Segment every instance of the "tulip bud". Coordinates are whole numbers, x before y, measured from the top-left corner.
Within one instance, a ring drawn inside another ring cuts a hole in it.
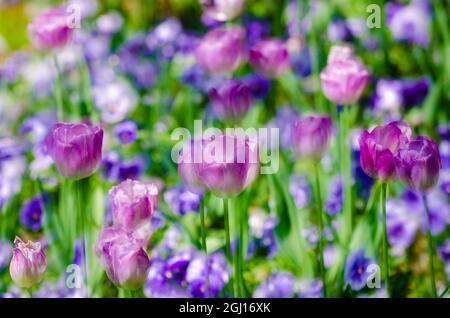
[[[411,140],[404,145],[400,147],[395,156],[395,164],[397,173],[400,179],[408,185],[411,189],[425,192],[435,186],[438,180],[441,166],[441,160],[438,145],[432,140],[424,136],[420,136],[415,139]]]
[[[237,69],[244,58],[244,38],[245,34],[243,29],[238,27],[219,27],[208,32],[201,40],[195,51],[196,60],[199,65],[210,72],[216,74],[227,74]]]
[[[34,243],[33,241],[24,242],[17,236],[14,241],[15,247],[14,246],[13,254],[10,265],[10,274],[13,281],[20,287],[25,288],[29,288],[41,281],[47,268],[46,258],[39,242]]]
[[[207,189],[220,197],[231,197],[237,195],[245,189],[257,176],[259,169],[259,165],[258,148],[256,143],[247,137],[234,135],[226,135],[222,134],[199,140],[197,140],[186,144],[180,155],[179,162],[179,173],[184,182],[188,185],[194,187],[202,187]]]
[[[405,122],[393,122],[386,125],[375,127],[370,133],[367,131],[363,131],[359,140],[360,148],[360,162],[363,170],[369,177],[378,178],[384,181],[395,177],[395,163],[394,156],[399,147],[408,142],[408,140],[411,136],[412,132],[410,127]]]
[[[211,100],[213,109],[218,118],[233,121],[237,121],[243,118],[248,111],[251,102],[250,95],[250,88],[237,79],[228,81],[218,88],[212,88],[209,93],[210,100]]]
[[[158,194],[158,190],[156,186],[152,184],[146,184],[142,182],[127,179],[111,189],[109,193],[112,205],[113,222],[115,226],[119,226],[132,231],[137,229],[146,223],[150,223],[150,220],[157,206]]]
[[[342,105],[355,103],[360,97],[365,87],[370,75],[367,69],[362,63],[354,54],[351,48],[347,46],[333,46],[328,57],[328,63],[324,70],[321,72],[320,77],[323,91],[326,97],[334,103]]]
[[[206,15],[218,21],[227,21],[232,19],[240,15],[243,9],[246,0],[200,0]]]
[[[289,59],[289,54],[286,46],[284,42],[280,40],[276,39],[267,39],[260,41],[251,48],[249,52],[249,60],[250,64],[254,67],[257,72],[265,76],[270,78],[274,78],[278,77],[286,71],[290,64]]]
[[[103,131],[101,127],[84,124],[58,123],[51,130],[48,134],[45,141],[45,146],[47,151],[53,159],[58,170],[64,177],[75,180],[79,180],[87,177],[93,174],[97,169],[100,163],[102,153]]]
[[[58,8],[53,8],[34,18],[28,27],[28,32],[34,46],[39,49],[50,49],[64,46],[64,45],[70,41],[73,31],[69,23],[70,21],[68,16],[64,7],[56,7]]]
[[[293,147],[299,155],[303,157],[308,157],[316,160],[320,160],[328,149],[330,141],[334,133],[333,124],[331,118],[327,116],[308,116],[295,120],[292,124],[291,130]]]
[[[131,234],[125,231],[127,230],[117,227],[104,228],[100,235],[98,243],[95,250],[106,270],[108,277],[116,286],[131,290],[139,289],[145,283],[150,265],[150,261],[143,247],[144,241],[137,239]]]

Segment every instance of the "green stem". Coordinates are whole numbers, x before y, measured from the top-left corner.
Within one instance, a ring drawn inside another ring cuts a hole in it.
[[[64,119],[64,111],[63,100],[61,75],[59,66],[56,55],[53,55],[53,58],[56,74],[54,86],[54,93],[56,101],[57,107],[57,116],[59,121],[65,120]]]
[[[425,210],[426,214],[427,224],[427,233],[428,245],[429,261],[429,265],[431,273],[431,282],[432,294],[434,298],[436,298],[438,294],[437,293],[436,282],[435,278],[434,257],[434,250],[433,237],[431,231],[431,218],[428,203],[427,198],[425,194],[422,194],[422,197]]]
[[[237,273],[238,293],[239,291],[238,297],[245,297],[244,292],[245,291],[244,286],[244,280],[243,276],[245,260],[244,257],[244,228],[246,220],[244,212],[241,208],[237,212],[238,225],[239,233],[238,237],[237,264]]]
[[[223,199],[224,222],[225,224],[225,234],[226,252],[227,260],[228,258],[230,264],[233,264],[233,259],[231,251],[230,227],[229,214],[229,208],[230,200],[228,199]],[[232,275],[230,275],[230,284],[229,282],[230,289],[230,293],[231,297],[235,297],[234,284]]]
[[[83,269],[85,285],[87,292],[87,297],[91,296],[90,295],[89,288],[89,282],[88,278],[89,274],[88,269],[88,264],[89,264],[87,248],[88,246],[86,218],[85,212],[83,209],[83,203],[86,203],[86,199],[84,196],[83,189],[85,186],[83,180],[78,180],[80,181],[75,181],[75,185],[76,197],[78,213],[80,224],[81,241],[83,260]]]
[[[208,262],[208,257],[206,239],[205,215],[205,196],[204,196],[200,203],[200,212],[201,226],[202,246],[202,247],[205,254],[206,267],[205,265],[206,271],[206,293],[210,292],[209,291],[210,285],[209,277]]]
[[[323,294],[326,299],[327,295],[326,280],[326,275],[324,261],[324,241],[323,210],[323,206],[322,202],[320,182],[319,167],[319,162],[314,165],[315,174],[316,188],[316,201],[318,213],[319,233],[319,243],[318,241],[319,249],[319,265],[320,275],[322,280],[323,286]]]
[[[389,269],[389,255],[388,251],[389,247],[387,232],[386,209],[386,204],[387,190],[388,184],[383,182],[381,186],[381,195],[380,200],[382,213],[383,223],[383,250],[384,268],[385,266],[384,274],[384,278],[387,294],[389,298],[391,294],[390,292]]]
[[[347,249],[351,239],[352,225],[352,210],[351,175],[351,154],[350,150],[348,146],[349,142],[348,138],[349,120],[349,106],[344,106],[340,113],[340,119],[339,117],[340,125],[339,139],[340,145],[340,156],[341,172],[344,184],[344,212],[343,210],[344,218],[344,223],[345,227],[344,234],[344,243]]]

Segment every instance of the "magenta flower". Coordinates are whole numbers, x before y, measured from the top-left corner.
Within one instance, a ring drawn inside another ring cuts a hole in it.
[[[70,17],[68,16],[64,7],[56,7],[58,8],[53,8],[35,17],[29,25],[28,30],[29,36],[34,46],[39,49],[49,49],[61,47],[70,41],[72,36],[73,30],[70,26]]]
[[[136,238],[124,229],[119,227],[107,227],[101,233],[97,245],[95,249],[97,254],[100,258],[105,269],[109,279],[117,286],[130,290],[135,290],[141,288],[146,279],[150,265],[150,261],[148,256],[144,249],[144,241]]]
[[[121,227],[127,230],[132,231],[139,229],[143,225],[150,224],[150,220],[157,206],[158,194],[158,188],[153,184],[148,184],[138,181],[128,180],[122,182],[118,185],[112,188],[109,193],[111,201],[112,207],[113,222],[115,226]]]
[[[237,195],[245,189],[256,177],[259,171],[258,145],[247,137],[234,135],[227,135],[221,134],[200,140],[195,140],[190,142],[185,145],[180,154],[179,163],[179,173],[184,182],[189,185],[195,187],[202,187],[207,189],[220,197],[231,197]]]
[[[196,49],[195,54],[197,62],[200,66],[212,73],[221,75],[230,73],[238,68],[245,56],[244,43],[245,34],[243,29],[239,27],[219,27],[208,32],[201,40]]]
[[[213,109],[218,118],[226,120],[237,121],[243,118],[248,111],[251,101],[249,87],[239,80],[229,80],[219,87],[217,88],[213,88],[209,91],[209,95]]]
[[[371,132],[363,131],[359,139],[360,149],[360,161],[362,169],[368,176],[381,179],[383,181],[394,178],[396,174],[394,155],[401,146],[407,143],[412,133],[411,128],[404,122],[393,122],[383,126],[376,126]]]
[[[294,120],[291,127],[292,142],[295,150],[301,157],[308,157],[316,160],[320,160],[327,150],[329,146],[330,141],[334,134],[334,129],[332,121],[329,116],[308,116]]]
[[[10,265],[10,274],[13,281],[20,287],[25,288],[29,288],[41,281],[45,273],[47,265],[46,258],[39,242],[34,243],[33,241],[24,242],[17,236],[14,241],[15,247],[13,251],[13,254]]]
[[[333,46],[329,54],[327,65],[320,75],[323,92],[328,99],[337,104],[343,105],[355,103],[360,97],[368,81],[370,74],[359,58],[355,56],[352,49],[347,46]]]
[[[92,126],[85,124],[57,123],[50,131],[47,136],[45,142],[45,147],[47,151],[53,159],[58,170],[64,177],[75,180],[79,180],[87,177],[93,174],[97,169],[100,163],[102,153],[103,131],[99,126]]]
[[[420,136],[415,139],[411,140],[404,145],[400,147],[395,156],[395,164],[397,173],[400,179],[406,183],[411,189],[418,190],[425,192],[435,186],[438,180],[441,166],[441,159],[438,146],[435,142],[427,137]]]
[[[289,54],[286,46],[284,42],[278,39],[266,39],[260,41],[251,48],[249,52],[249,60],[250,64],[254,67],[257,72],[270,78],[275,78],[279,76],[285,72],[288,68],[290,64],[289,59]]]
[[[200,0],[201,5],[202,4],[205,14],[211,18],[218,21],[227,21],[235,18],[240,15],[244,7],[245,0]]]

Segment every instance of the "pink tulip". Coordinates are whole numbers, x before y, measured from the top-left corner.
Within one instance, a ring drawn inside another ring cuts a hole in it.
[[[153,184],[148,184],[138,181],[128,180],[122,182],[118,185],[112,188],[109,193],[112,205],[113,225],[132,231],[139,229],[142,225],[149,224],[157,205],[158,195],[158,188]]]
[[[242,137],[235,135],[226,135],[222,134],[199,140],[195,140],[185,144],[180,155],[179,162],[179,173],[184,182],[189,185],[195,187],[202,187],[207,189],[220,197],[231,197],[237,195],[245,189],[256,177],[259,171],[258,145],[247,137]]]
[[[69,24],[69,17],[64,7],[57,7],[49,10],[40,15],[36,16],[28,26],[28,32],[34,46],[39,49],[49,49],[61,47],[68,43],[72,36],[73,30]]]
[[[278,39],[266,39],[260,41],[251,48],[249,54],[249,62],[254,67],[257,72],[270,78],[276,78],[283,74],[290,66],[289,58],[289,54],[285,43]]]
[[[218,21],[227,21],[232,19],[240,15],[244,7],[245,0],[200,0],[201,5],[202,4],[205,14],[211,18]]]
[[[116,286],[130,290],[135,290],[141,288],[146,279],[150,265],[150,261],[148,256],[144,249],[144,241],[137,239],[131,234],[124,229],[119,227],[110,227],[104,229],[101,233],[95,250],[106,270],[108,277]]]
[[[31,241],[24,242],[17,236],[14,241],[15,247],[13,251],[13,254],[10,265],[10,274],[12,279],[19,287],[26,288],[30,288],[41,281],[45,273],[47,265],[46,258],[39,242],[35,243]]]
[[[245,34],[243,29],[239,27],[219,27],[208,32],[202,39],[196,49],[195,54],[197,62],[200,66],[212,73],[220,75],[231,73],[238,68],[245,56],[244,43]]]
[[[363,64],[354,54],[352,49],[347,46],[333,46],[328,57],[328,63],[324,70],[321,72],[320,77],[324,94],[328,99],[337,104],[346,105],[355,103],[360,97],[368,81],[370,75],[369,72]]]

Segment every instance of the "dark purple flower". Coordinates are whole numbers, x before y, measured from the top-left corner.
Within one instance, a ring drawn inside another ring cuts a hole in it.
[[[243,82],[249,87],[250,91],[252,97],[256,99],[264,99],[268,94],[270,87],[271,81],[263,76],[256,74],[250,74],[243,78]]]
[[[137,133],[138,129],[137,124],[133,121],[127,121],[120,123],[115,126],[114,131],[116,137],[121,144],[129,144],[133,143],[136,139],[137,137]]]
[[[118,172],[121,159],[119,154],[118,153],[114,151],[110,151],[103,156],[102,161],[102,165],[101,170],[103,178],[109,181],[112,181],[118,178]]]
[[[400,179],[406,183],[411,189],[418,190],[424,192],[435,186],[438,180],[441,163],[439,150],[437,144],[432,140],[424,136],[420,136],[415,139],[411,140],[400,148],[395,155],[395,164],[397,173]]]
[[[140,179],[141,174],[145,171],[147,165],[143,157],[138,156],[128,160],[121,161],[118,168],[118,179],[119,181],[123,181],[127,179],[136,180]]]
[[[21,209],[20,216],[20,221],[21,225],[30,230],[34,232],[41,230],[42,224],[43,204],[42,200],[40,196],[36,196],[24,202]]]
[[[341,176],[335,176],[330,182],[328,188],[328,196],[325,201],[325,211],[330,215],[334,215],[338,214],[342,211],[343,201],[343,184]]]
[[[198,212],[200,207],[200,203],[203,197],[202,191],[201,190],[193,192],[189,191],[185,186],[181,185],[171,187],[164,192],[164,199],[169,206],[170,206],[171,210],[180,215],[183,215],[191,211]]]
[[[268,214],[261,210],[257,209],[255,211],[251,211],[249,218],[249,229],[252,240],[250,241],[249,248],[249,254],[252,254],[256,252],[262,252],[263,255],[267,255],[268,258],[272,258],[275,254],[277,250],[277,245],[275,235],[275,228],[278,224],[278,220],[276,216]]]
[[[358,291],[362,289],[366,286],[367,280],[370,274],[371,273],[367,271],[370,264],[377,264],[373,259],[366,257],[364,250],[360,249],[355,251],[350,254],[347,260],[345,268],[345,282],[350,285],[353,290]]]
[[[332,42],[346,42],[351,41],[353,37],[352,33],[345,20],[341,19],[333,19],[328,25],[327,35],[329,40]]]
[[[301,77],[308,77],[311,73],[311,54],[309,48],[306,47],[300,50],[296,50],[295,52],[290,52],[290,62],[294,73]]]
[[[360,150],[360,163],[362,168],[367,175],[374,178],[378,178],[384,181],[395,178],[396,174],[394,155],[395,155],[398,149],[407,143],[412,134],[411,128],[404,122],[392,122],[383,126],[377,126],[369,132],[367,131],[363,131],[359,140]]]
[[[274,273],[265,281],[258,286],[254,292],[253,297],[258,298],[290,298],[294,296],[295,290],[295,276],[288,272],[279,271]]]
[[[437,249],[439,250],[439,254],[442,259],[446,264],[450,264],[450,239],[448,239]]]
[[[261,40],[267,37],[270,33],[270,26],[267,21],[266,21],[259,19],[251,18],[249,19],[245,19],[244,23],[246,31],[246,39],[247,45],[251,47],[252,46]]]
[[[249,87],[241,81],[237,80],[230,80],[225,82],[217,88],[212,88],[209,92],[209,96],[214,112],[218,118],[224,120],[239,121],[245,116],[249,109],[251,102]]]

